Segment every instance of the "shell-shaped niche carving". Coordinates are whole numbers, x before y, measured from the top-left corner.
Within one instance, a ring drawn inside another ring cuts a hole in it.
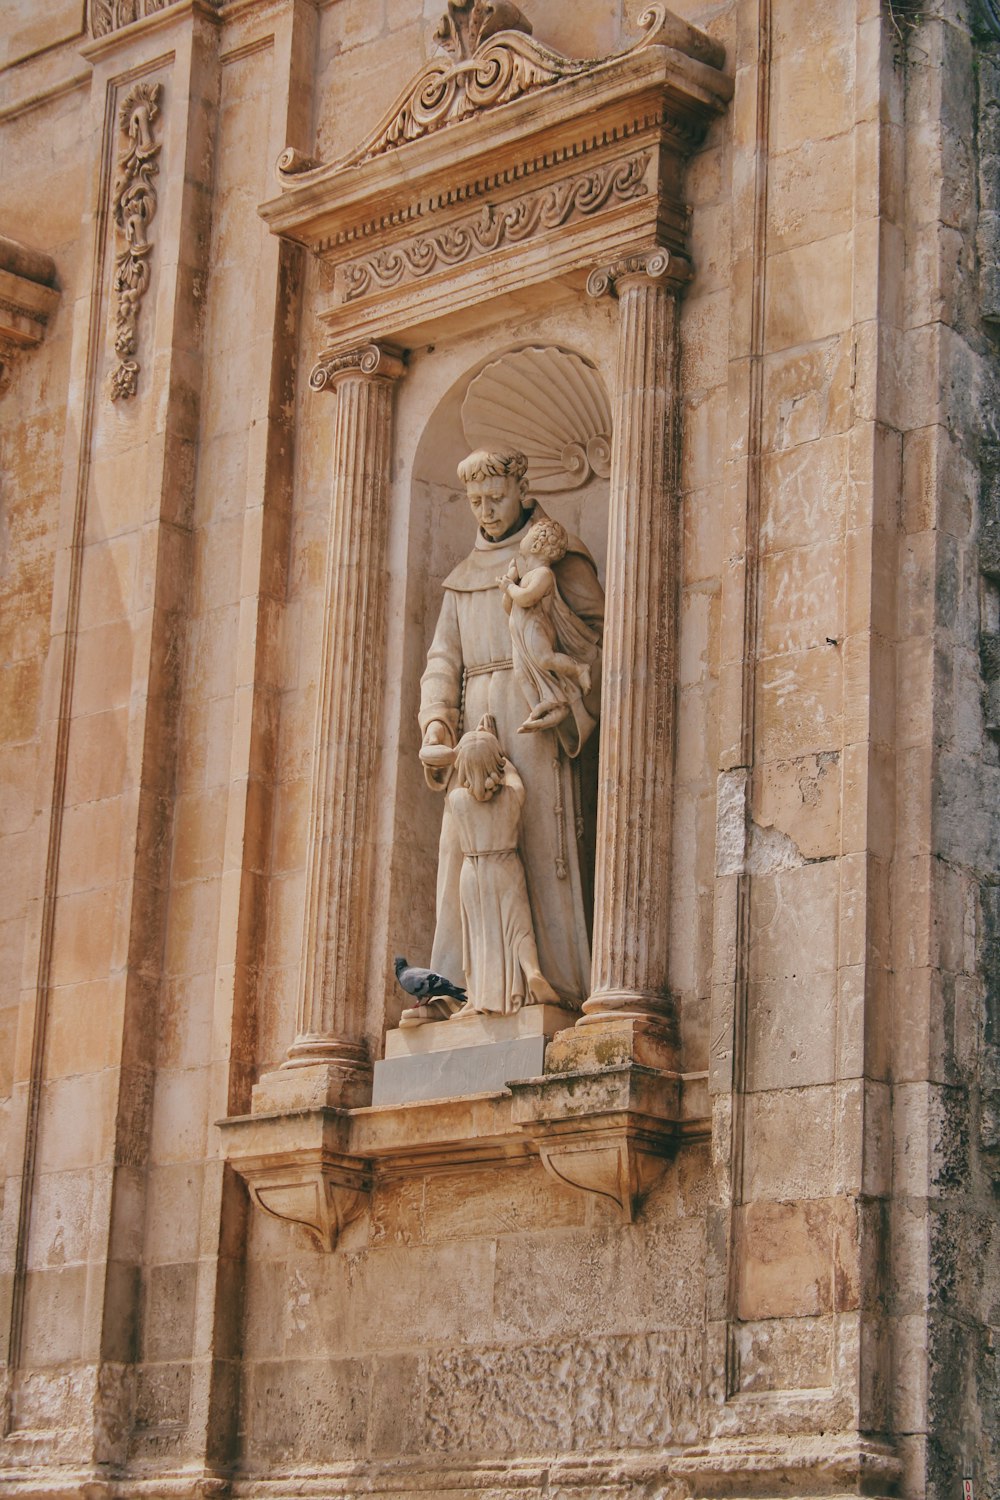
[[[595,473],[604,478],[610,474],[611,416],[609,401],[597,370],[580,356],[557,348],[534,347],[506,354],[485,367],[471,382],[461,410],[465,437],[471,448],[518,449],[528,458],[528,479],[534,493],[550,493],[579,488]]]

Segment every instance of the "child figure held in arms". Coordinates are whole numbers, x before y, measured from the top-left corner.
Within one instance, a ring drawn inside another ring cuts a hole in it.
[[[572,702],[583,698],[591,689],[590,661],[595,657],[596,641],[592,632],[561,598],[552,566],[566,555],[568,534],[561,524],[547,517],[531,526],[521,541],[518,554],[498,582],[510,620],[514,674],[531,709],[518,733],[535,732],[554,728],[568,716]]]

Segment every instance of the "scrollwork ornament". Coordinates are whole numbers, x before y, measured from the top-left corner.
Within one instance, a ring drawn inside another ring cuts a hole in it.
[[[642,152],[577,175],[495,207],[491,204],[437,232],[420,235],[377,252],[361,260],[347,263],[342,270],[345,302],[458,264],[478,254],[492,254],[505,244],[516,244],[577,219],[596,213],[609,204],[630,201],[647,194],[646,174],[650,153]]]
[[[533,39],[530,25],[512,0],[450,0],[449,10],[438,29],[437,38],[452,56],[429,60],[358,149],[331,165],[342,167],[360,164],[452,123],[571,78],[586,75],[615,59],[570,59]],[[670,27],[683,29],[683,46],[692,47],[693,29],[673,17],[661,3],[649,5],[638,18],[642,36],[615,57],[624,57],[667,39],[667,45],[682,45],[673,39]],[[297,152],[291,159],[280,158],[277,169],[280,180],[299,181],[311,170]],[[702,38],[708,56],[721,65],[721,48]]]
[[[120,360],[110,377],[110,393],[113,400],[132,398],[137,392],[139,366],[136,360],[138,314],[150,281],[151,244],[147,232],[157,208],[157,196],[153,181],[159,170],[160,143],[155,139],[153,127],[159,113],[161,84],[136,83],[128,92],[119,110],[119,125],[128,145],[119,158],[112,205],[112,212],[121,247],[116,256],[114,282],[115,303],[115,350]]]
[[[613,263],[593,270],[587,279],[587,293],[594,298],[599,298],[610,292],[618,295],[624,284],[631,280],[659,282],[664,280],[678,289],[691,278],[691,264],[686,258],[659,246],[625,254]]]
[[[392,380],[399,378],[405,370],[405,352],[390,345],[377,343],[373,343],[345,352],[335,352],[323,355],[311,371],[309,382],[311,389],[317,392],[334,388],[339,380],[352,374],[360,374],[373,379]]]

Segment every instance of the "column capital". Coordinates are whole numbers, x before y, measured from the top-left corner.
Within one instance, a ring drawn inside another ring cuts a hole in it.
[[[587,293],[596,299],[608,293],[618,296],[625,285],[632,282],[664,284],[677,293],[691,277],[692,268],[689,260],[662,247],[655,246],[637,248],[624,254],[609,264],[595,268],[587,279]]]
[[[326,351],[311,371],[309,383],[312,389],[318,391],[334,388],[341,379],[353,374],[386,381],[398,379],[405,372],[405,351],[389,343],[374,342],[346,351]]]

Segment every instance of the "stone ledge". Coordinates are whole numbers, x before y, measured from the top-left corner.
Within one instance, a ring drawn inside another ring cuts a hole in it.
[[[220,1121],[225,1158],[246,1183],[255,1202],[267,1213],[300,1224],[324,1247],[333,1249],[341,1228],[361,1211],[370,1188],[387,1178],[538,1157],[555,1181],[614,1201],[627,1222],[635,1218],[644,1197],[682,1140],[706,1137],[710,1130],[706,1076],[669,1072],[626,1060],[607,1067],[514,1081],[500,1092],[342,1111],[326,1107],[247,1115]]]
[[[852,1433],[777,1439],[766,1442],[735,1439],[715,1442],[672,1459],[670,1472],[683,1482],[693,1500],[773,1500],[777,1496],[795,1496],[803,1500],[829,1496],[885,1497],[893,1493],[902,1469],[898,1458],[887,1444]]]
[[[58,304],[60,294],[53,284],[56,277],[56,266],[49,256],[0,235],[0,388],[4,384],[9,366],[19,354],[40,344],[45,334],[47,324]]]

